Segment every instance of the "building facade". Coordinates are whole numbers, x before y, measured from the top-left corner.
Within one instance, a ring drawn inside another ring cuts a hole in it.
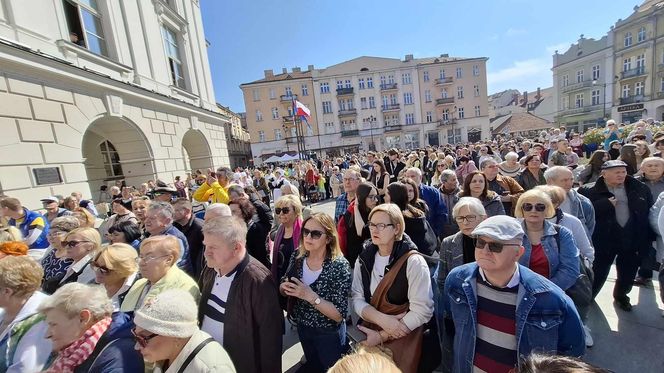
[[[341,154],[372,150],[383,150],[394,147],[412,149],[427,146],[478,140],[490,137],[487,103],[486,58],[451,58],[446,55],[433,58],[414,59],[412,55],[407,55],[403,60],[377,57],[361,57],[322,69],[314,69],[312,65],[303,73],[298,67],[275,76],[270,70],[266,71],[264,79],[242,85],[247,113],[247,124],[252,140],[252,150],[255,157],[261,159],[286,151],[295,149],[296,133],[289,124],[293,122],[290,113],[291,98],[295,96],[311,110],[312,115],[308,125],[301,125],[307,152],[315,152],[322,156],[336,156]],[[288,117],[281,117],[281,108]]]
[[[244,168],[251,165],[252,161],[250,135],[243,125],[244,118],[244,113],[235,113],[228,108],[218,105],[222,114],[230,118],[230,122],[226,125],[227,141],[230,166],[233,169],[240,167]]]
[[[30,7],[20,0],[0,0],[0,129],[4,135],[0,138],[0,193],[17,197],[30,207],[40,207],[39,199],[54,194],[66,195],[76,190],[96,199],[100,186],[124,179],[128,185],[138,185],[156,177],[169,181],[189,170],[229,164],[224,126],[230,121],[216,107],[198,0],[170,1],[153,0],[136,2],[65,0],[32,0]]]
[[[613,43],[613,33],[610,32],[599,40],[585,38],[582,34],[577,44],[572,44],[568,50],[560,55],[557,50],[553,57],[553,65],[554,101],[557,107],[555,122],[579,133],[598,125],[602,125],[611,113],[614,82]]]

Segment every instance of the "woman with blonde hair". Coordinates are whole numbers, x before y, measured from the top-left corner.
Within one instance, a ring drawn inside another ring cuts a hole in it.
[[[283,277],[290,262],[291,256],[299,246],[300,235],[302,224],[302,205],[300,199],[294,195],[286,195],[279,198],[275,203],[275,215],[276,219],[280,224],[276,232],[272,250],[271,267],[273,278],[277,281]]]
[[[95,223],[97,219],[86,209],[81,207],[77,207],[72,211],[72,215],[78,219],[80,223],[79,226],[82,228],[94,228]]]
[[[22,235],[19,229],[13,226],[7,225],[0,225],[0,242],[15,241],[23,241]]]
[[[295,254],[291,258],[286,275],[282,278],[279,290],[282,295],[288,297],[293,304],[292,311],[288,316],[297,324],[298,335],[306,358],[305,371],[310,372],[324,372],[346,353],[345,332],[345,321],[348,314],[348,299],[351,283],[351,272],[350,265],[341,252],[333,218],[323,213],[315,213],[303,222],[301,233],[300,244]]]
[[[403,373],[394,363],[390,357],[375,347],[371,347],[369,348],[360,348],[357,352],[345,356],[341,359],[331,368],[326,373],[349,373],[370,372],[393,373]]]
[[[66,272],[64,276],[60,281],[58,287],[71,282],[77,282],[85,284],[92,283],[95,278],[95,274],[90,264],[94,255],[101,247],[101,238],[97,230],[93,228],[77,228],[68,233],[64,238],[62,245],[65,249],[64,258],[71,259],[73,262]]]
[[[112,301],[114,312],[119,311],[122,302],[125,296],[136,280],[138,275],[137,256],[136,249],[127,244],[119,243],[108,245],[99,250],[92,261],[91,265],[95,272],[95,279],[96,283],[103,285],[106,290],[107,295]]]

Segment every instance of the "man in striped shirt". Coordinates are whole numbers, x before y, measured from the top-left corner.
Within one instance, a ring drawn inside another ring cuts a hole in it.
[[[454,372],[510,372],[517,366],[519,359],[533,352],[578,356],[585,352],[584,330],[573,303],[561,289],[545,278],[518,264],[518,259],[523,253],[522,241],[524,233],[520,223],[512,217],[502,215],[489,218],[479,224],[472,233],[476,240],[475,256],[476,262],[457,267],[450,272],[445,283],[445,297],[443,302],[444,320],[438,320],[445,323],[444,346],[452,346],[452,368]]]

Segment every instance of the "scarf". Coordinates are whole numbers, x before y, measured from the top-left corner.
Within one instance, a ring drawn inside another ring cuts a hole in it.
[[[111,323],[111,317],[107,317],[99,321],[86,331],[82,336],[67,347],[59,352],[54,362],[45,372],[48,373],[72,373],[76,367],[80,365],[88,359],[94,350],[100,338],[107,330]]]

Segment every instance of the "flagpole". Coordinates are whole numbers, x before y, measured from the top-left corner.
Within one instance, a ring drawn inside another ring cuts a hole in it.
[[[296,100],[294,96],[292,96],[292,109],[293,121],[293,125],[296,130],[296,139],[298,155],[300,157],[299,155],[300,151],[300,147],[299,140],[297,136],[297,117],[298,117],[297,113]],[[291,133],[292,135],[292,130]]]

